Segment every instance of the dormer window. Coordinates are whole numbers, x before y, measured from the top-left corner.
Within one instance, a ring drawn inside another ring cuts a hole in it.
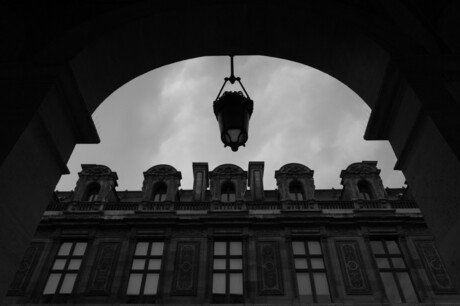
[[[305,199],[301,184],[300,183],[299,181],[294,181],[289,184],[289,195],[291,200],[296,201],[302,201]]]
[[[372,192],[369,183],[363,180],[362,180],[358,183],[358,187],[360,198],[364,200],[369,200],[373,199]]]
[[[162,202],[166,200],[167,188],[166,184],[163,182],[161,182],[156,184],[154,189],[153,196],[153,201],[156,202]]]
[[[92,183],[92,184],[88,186],[86,195],[85,200],[85,201],[89,202],[93,202],[97,200],[97,197],[100,191],[100,185],[97,183]]]
[[[225,182],[222,186],[221,191],[221,201],[224,202],[233,202],[236,200],[236,196],[235,187],[233,183],[229,182]]]

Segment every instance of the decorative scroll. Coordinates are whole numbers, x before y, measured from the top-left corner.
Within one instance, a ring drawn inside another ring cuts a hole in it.
[[[22,295],[25,293],[27,286],[36,266],[44,247],[44,243],[32,243],[27,250],[23,258],[12,282],[9,288],[8,295]]]
[[[435,246],[433,241],[415,241],[415,244],[422,260],[431,283],[435,292],[440,293],[448,292],[449,293],[455,292],[452,282],[443,263]]]
[[[199,258],[200,242],[178,242],[177,246],[175,263],[175,267],[172,290],[172,295],[196,295],[197,291],[197,280],[199,268]]]
[[[258,269],[258,291],[259,295],[284,295],[283,280],[281,272],[281,266],[279,252],[279,242],[267,242],[257,242],[257,256],[259,264],[257,265]]]
[[[88,285],[88,293],[93,294],[109,294],[113,277],[114,270],[116,266],[117,261],[120,247],[120,243],[116,242],[106,242],[101,244],[98,249],[98,251],[93,270]]]
[[[342,272],[344,278],[346,293],[349,294],[371,294],[371,291],[367,276],[365,272],[365,268],[360,254],[360,250],[357,241],[349,240],[351,241],[336,241],[336,246],[338,254]]]

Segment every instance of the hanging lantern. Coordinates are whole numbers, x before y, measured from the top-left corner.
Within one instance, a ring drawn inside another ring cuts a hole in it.
[[[224,147],[230,146],[233,152],[238,150],[239,146],[244,146],[248,138],[248,134],[249,120],[253,111],[253,102],[249,97],[239,77],[235,77],[233,71],[233,56],[231,56],[231,76],[224,79],[224,83],[213,105],[215,115],[218,121],[221,135],[221,139],[224,144]],[[242,92],[230,91],[226,91],[221,95],[223,89],[228,81],[233,84],[238,81],[246,96]]]

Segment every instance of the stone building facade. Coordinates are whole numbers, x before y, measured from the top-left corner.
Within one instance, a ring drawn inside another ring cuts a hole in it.
[[[141,191],[116,191],[118,175],[107,167],[100,165],[83,165],[74,192],[55,192],[9,289],[5,304],[68,304],[115,305],[126,304],[203,305],[222,304],[245,305],[304,305],[308,304],[365,305],[415,304],[420,305],[460,305],[460,298],[438,253],[436,245],[408,188],[384,188],[376,162],[363,161],[349,166],[340,173],[342,189],[314,189],[314,171],[303,165],[292,163],[283,166],[274,174],[278,188],[266,191],[263,186],[264,162],[249,162],[248,172],[235,165],[224,164],[209,172],[207,163],[193,163],[194,190],[180,190],[181,172],[168,165],[157,165],[144,172],[144,182]]]

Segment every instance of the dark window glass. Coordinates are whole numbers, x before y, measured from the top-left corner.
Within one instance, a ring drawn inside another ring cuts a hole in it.
[[[369,200],[373,199],[372,192],[369,183],[365,181],[360,181],[358,184],[358,188],[361,199],[368,200]]]
[[[154,202],[162,202],[166,200],[167,191],[167,187],[165,183],[161,182],[161,183],[156,184],[154,188],[153,199]]]
[[[242,241],[214,241],[213,262],[213,274],[212,282],[213,303],[243,303],[243,260]]]
[[[87,242],[63,242],[61,245],[52,267],[43,292],[44,295],[65,294],[71,294],[73,290],[74,286],[82,261],[87,246]]]
[[[301,201],[305,199],[303,192],[302,186],[301,186],[300,182],[296,181],[292,182],[291,182],[289,186],[289,191],[290,199],[294,201]]]
[[[235,187],[233,183],[229,182],[225,182],[222,186],[221,191],[221,201],[224,202],[234,202],[236,199]]]
[[[300,297],[303,301],[301,302],[314,303],[330,303],[331,301],[327,276],[320,241],[293,241],[292,244],[298,291]]]
[[[84,201],[92,202],[97,200],[97,197],[100,191],[100,186],[98,183],[94,183],[90,185],[89,185],[87,189],[86,195],[84,199]]]
[[[385,240],[383,239],[370,241],[371,246],[385,291],[388,300],[392,303],[419,303],[419,301],[411,280],[408,269],[396,240]]]

